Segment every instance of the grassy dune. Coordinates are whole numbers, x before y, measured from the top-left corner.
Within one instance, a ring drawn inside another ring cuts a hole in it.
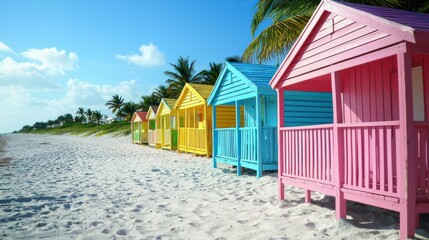
[[[107,134],[111,134],[115,136],[118,136],[130,134],[130,122],[116,122],[111,124],[99,125],[91,123],[89,124],[79,124],[77,123],[64,125],[64,126],[52,129],[40,129],[28,131],[27,133],[42,134],[50,134],[57,135],[68,134],[77,135],[88,136],[92,135],[99,136]]]

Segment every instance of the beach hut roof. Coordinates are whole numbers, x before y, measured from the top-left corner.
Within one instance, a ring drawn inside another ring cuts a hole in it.
[[[223,85],[225,84],[224,81],[231,80],[232,76],[227,76],[230,74],[238,78],[241,82],[236,84],[243,86],[243,84],[247,84],[255,93],[257,89],[263,89],[273,94],[277,94],[269,86],[269,82],[277,70],[277,66],[255,64],[241,63],[235,63],[225,62],[224,66],[208,99],[208,104],[212,105],[211,104],[215,101],[219,91],[221,90]],[[238,89],[235,91],[235,95],[246,95]]]
[[[162,98],[162,100],[160,101],[164,102],[164,105],[168,107],[170,109],[172,109],[177,99],[166,98]]]
[[[205,101],[209,96],[213,88],[213,86],[212,85],[200,84],[189,84],[194,90],[200,94],[203,99],[204,97]]]
[[[131,121],[132,122],[134,122],[137,118],[137,116],[140,120],[141,121],[145,121],[143,122],[147,121],[146,118],[147,112],[138,111],[134,113],[132,118]]]
[[[169,114],[171,110],[172,110],[175,103],[177,99],[166,98],[162,98],[156,114],[157,117],[165,114]]]
[[[429,14],[418,13],[395,9],[351,3],[326,0],[322,0],[311,18],[270,82],[271,87],[278,88],[282,86],[286,86],[285,81],[287,79],[290,85],[299,82],[304,78],[298,75],[306,75],[301,72],[297,72],[290,74],[300,60],[308,58],[311,54],[308,50],[311,44],[319,40],[324,41],[322,37],[328,35],[333,39],[338,38],[338,45],[355,40],[354,48],[346,48],[338,49],[338,52],[329,52],[329,57],[319,60],[324,60],[324,64],[320,63],[310,67],[305,68],[306,73],[318,71],[318,74],[312,74],[313,77],[328,73],[334,70],[340,70],[328,66],[347,60],[378,50],[393,44],[406,41],[410,43],[423,42],[429,42]],[[368,41],[372,39],[371,47],[367,47],[359,44],[359,39],[353,37],[353,33],[346,35],[340,29],[344,29],[357,22],[355,30],[359,30],[358,26],[367,27],[366,29],[374,31],[358,36]],[[324,68],[325,69],[331,68],[330,71],[319,71]],[[341,22],[337,19],[346,19]],[[337,37],[341,35],[342,41]],[[294,81],[289,81],[294,77]],[[321,57],[325,55],[318,54]]]
[[[176,108],[181,105],[189,91],[194,95],[202,102],[206,102],[206,101],[210,94],[214,86],[210,85],[202,84],[186,83],[180,95],[175,103],[173,108]]]
[[[158,108],[158,106],[150,106],[147,112],[146,119],[154,119],[156,115]]]

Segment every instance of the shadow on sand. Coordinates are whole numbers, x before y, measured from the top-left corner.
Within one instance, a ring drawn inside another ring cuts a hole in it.
[[[0,167],[4,167],[9,165],[12,159],[11,157],[5,157],[5,152],[4,147],[5,149],[6,142],[5,138],[1,135],[0,136]]]

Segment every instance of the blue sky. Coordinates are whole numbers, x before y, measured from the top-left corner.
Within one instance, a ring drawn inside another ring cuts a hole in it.
[[[242,54],[244,50],[251,40],[250,25],[256,0],[179,0],[150,1],[144,0],[111,1],[103,0],[43,1],[1,0],[0,5],[0,100],[0,133],[18,130],[24,125],[31,125],[37,121],[46,121],[67,113],[75,114],[78,107],[90,108],[106,114],[112,115],[103,104],[115,94],[122,96],[128,101],[132,100],[138,102],[141,96],[150,93],[157,86],[164,83],[166,79],[164,71],[172,69],[169,63],[175,63],[180,56],[196,59],[197,71],[207,68],[210,62],[223,62],[225,57]]]

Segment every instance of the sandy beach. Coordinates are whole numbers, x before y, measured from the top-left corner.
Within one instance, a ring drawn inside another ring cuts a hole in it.
[[[243,176],[238,177],[234,168],[221,164],[218,169],[211,169],[211,159],[150,148],[146,146],[131,144],[130,137],[91,137],[12,134],[0,137],[6,143],[0,153],[0,158],[9,159],[8,164],[0,165],[0,239],[50,238],[55,239],[245,239],[398,239],[399,218],[397,213],[355,203],[349,202],[347,220],[335,221],[334,198],[313,193],[313,204],[305,204],[303,190],[290,187],[286,189],[286,201],[278,201],[276,173],[266,174],[258,180],[253,171],[245,171]],[[421,228],[417,231],[418,239],[429,239],[429,217],[423,214]]]

